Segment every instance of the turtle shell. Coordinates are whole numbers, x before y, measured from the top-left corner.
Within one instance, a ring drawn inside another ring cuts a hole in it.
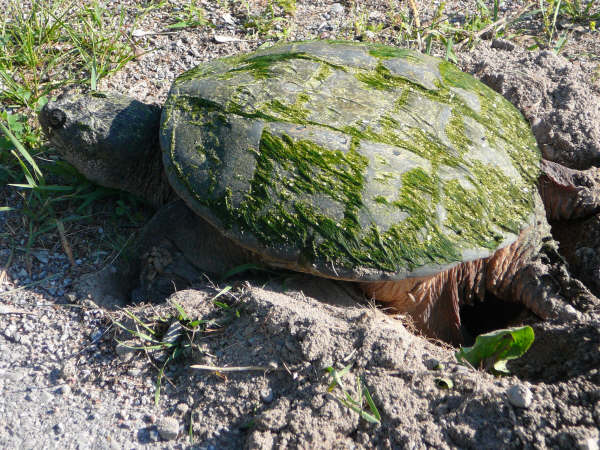
[[[332,41],[310,41],[280,44],[248,54],[213,60],[182,74],[173,84],[163,110],[160,139],[166,173],[174,189],[196,213],[205,218],[230,238],[279,266],[335,278],[368,281],[431,275],[465,261],[486,257],[515,241],[521,231],[535,223],[536,184],[541,156],[527,122],[507,100],[449,62],[408,50],[374,44]]]

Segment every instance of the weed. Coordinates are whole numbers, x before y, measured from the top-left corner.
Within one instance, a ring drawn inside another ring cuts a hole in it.
[[[590,24],[595,20],[600,20],[600,4],[595,0],[588,0],[586,3],[579,0],[563,0],[560,6],[560,14],[566,19],[572,22],[579,22],[581,23],[590,22]]]
[[[116,14],[97,0],[88,2],[83,7],[64,0],[33,0],[30,8],[23,8],[21,2],[9,0],[0,19],[0,181],[19,189],[24,199],[24,225],[29,232],[28,247],[41,235],[55,229],[61,204],[72,206],[74,201],[78,210],[64,221],[81,220],[84,216],[77,214],[100,198],[114,194],[114,190],[95,187],[81,177],[66,176],[73,183],[65,186],[48,184],[46,180],[69,174],[66,166],[47,154],[47,149],[42,144],[41,129],[31,126],[36,115],[56,89],[70,84],[87,83],[95,90],[98,80],[118,70],[135,56],[134,50],[125,36],[123,12]]]
[[[275,0],[275,3],[280,7],[281,7],[286,14],[294,14],[296,10],[296,0]]]
[[[177,29],[197,27],[203,27],[209,25],[210,23],[205,17],[205,12],[202,8],[197,6],[196,0],[192,0],[184,7],[183,14],[178,15],[175,23],[167,26],[170,29]]]
[[[491,371],[498,374],[508,374],[509,372],[506,366],[507,360],[518,358],[527,352],[534,340],[534,334],[533,329],[529,326],[518,327],[498,330],[477,336],[475,343],[472,347],[462,347],[456,352],[455,356],[458,361],[476,368]]]
[[[344,367],[342,370],[338,371],[332,367],[327,367],[326,369],[333,379],[328,388],[328,392],[332,392],[338,385],[342,392],[342,396],[334,396],[340,403],[358,413],[360,417],[371,423],[381,424],[381,416],[362,377],[356,375],[356,399],[351,396],[342,381],[342,377],[350,372],[351,364]],[[369,410],[364,409],[363,404],[366,403]]]
[[[275,6],[279,7],[283,11],[284,15],[294,14],[296,5],[295,0],[269,0],[266,5],[265,10],[257,14],[251,9],[249,2],[245,1],[241,2],[246,6],[246,20],[243,26],[248,30],[253,30],[257,35],[269,38],[276,38],[280,40],[286,40],[291,32],[290,21],[287,17],[282,17]]]
[[[214,306],[223,313],[216,319],[209,319],[193,318],[182,305],[171,299],[169,302],[176,312],[163,316],[156,316],[145,320],[126,308],[123,313],[129,320],[128,324],[113,319],[113,323],[131,337],[125,341],[114,338],[118,345],[128,349],[145,351],[147,355],[152,354],[151,362],[157,371],[157,377],[155,385],[155,403],[158,405],[162,383],[167,366],[178,359],[181,354],[187,349],[196,350],[198,344],[194,344],[196,333],[210,334],[224,327],[241,316],[239,310],[222,301],[216,300],[230,291],[233,287],[227,286],[215,293],[211,300]],[[139,345],[132,345],[130,338],[138,341]],[[204,366],[197,366],[194,368],[201,368]]]

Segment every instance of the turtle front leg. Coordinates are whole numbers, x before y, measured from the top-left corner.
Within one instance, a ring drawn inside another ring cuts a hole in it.
[[[176,291],[187,287],[201,278],[203,274],[213,277],[219,277],[234,267],[251,262],[259,262],[259,258],[224,236],[215,228],[188,208],[183,200],[178,200],[161,208],[146,226],[136,242],[133,253],[141,256],[134,271],[139,274],[139,286],[133,290],[132,301],[159,301]]]
[[[132,301],[161,301],[177,290],[185,288],[205,274],[212,276],[219,276],[239,265],[260,260],[226,238],[207,222],[191,211],[181,199],[162,207],[146,225],[132,244],[124,250],[114,266],[86,276],[79,285],[78,291],[80,295],[89,296],[97,303],[107,306],[121,306]]]

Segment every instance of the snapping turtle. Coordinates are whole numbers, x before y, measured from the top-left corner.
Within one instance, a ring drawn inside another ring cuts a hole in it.
[[[537,184],[542,172],[545,207],[553,215],[573,216],[597,207],[590,195],[554,163],[543,162],[528,124],[507,100],[450,63],[412,51],[375,44],[313,41],[288,43],[242,55],[213,60],[188,71],[175,80],[162,110],[115,94],[66,94],[45,106],[38,117],[50,141],[66,159],[93,182],[131,192],[160,209],[136,247],[153,246],[143,268],[137,262],[123,271],[144,273],[141,281],[166,278],[167,285],[194,277],[194,268],[218,273],[248,260],[355,283],[368,295],[411,317],[424,334],[456,343],[461,340],[459,307],[490,292],[501,299],[524,304],[542,318],[577,314],[562,295],[591,295],[561,268],[562,280],[553,276],[548,260],[557,259]]]

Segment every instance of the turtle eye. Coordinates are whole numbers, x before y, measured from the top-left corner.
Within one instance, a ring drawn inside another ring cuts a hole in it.
[[[66,116],[64,112],[62,110],[58,109],[54,109],[50,111],[49,118],[48,117],[50,126],[54,128],[58,128],[62,126],[65,122],[66,120]]]

